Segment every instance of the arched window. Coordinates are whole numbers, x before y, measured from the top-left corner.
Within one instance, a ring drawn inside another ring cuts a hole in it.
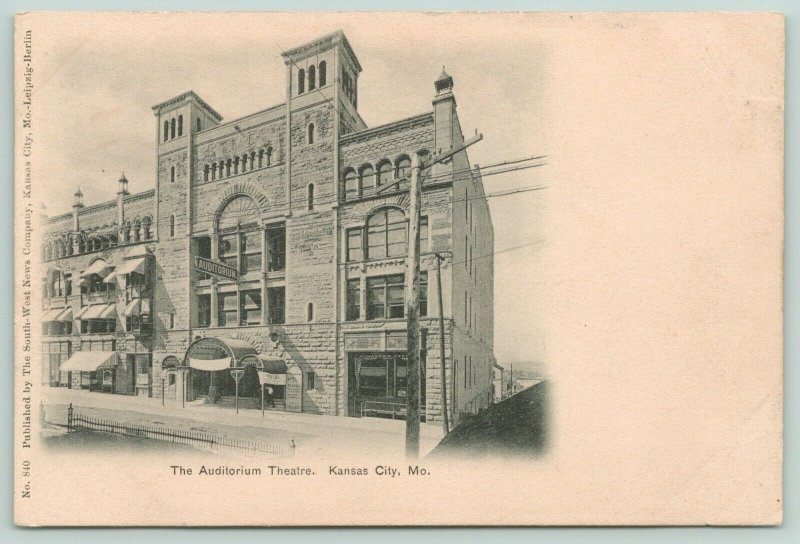
[[[170,219],[170,228],[169,226],[170,237],[174,237],[175,235],[175,216],[171,214]]]
[[[307,144],[313,144],[314,142],[314,134],[315,128],[314,123],[309,123],[308,127],[307,128]]]
[[[209,181],[210,167],[207,163],[204,167],[204,181]]]
[[[197,132],[201,131],[202,129],[202,125],[201,118],[198,117],[196,120],[196,128]]]
[[[170,121],[170,138],[173,139],[176,137],[176,121],[173,117]]]
[[[217,230],[219,234],[218,255],[219,260],[235,268],[243,275],[251,271],[259,271],[262,267],[262,242],[263,232],[260,228],[260,212],[256,203],[250,196],[240,195],[227,202],[219,213],[217,219]]]
[[[73,254],[74,249],[73,244],[73,240],[70,236],[66,241],[66,252],[67,256],[72,256]]]
[[[175,166],[171,166],[170,171],[170,182],[173,183],[174,183],[175,179]]]
[[[256,167],[256,153],[254,150],[252,153],[251,151],[250,158],[251,170],[255,169]],[[259,167],[261,166],[259,163]]]
[[[228,159],[226,163],[226,177],[229,177],[231,174],[232,160],[230,159]]]
[[[213,163],[211,167],[211,179],[214,180],[216,179],[217,173],[217,164],[215,163]]]
[[[182,136],[183,130],[183,116],[182,114],[178,116],[178,125],[177,134],[178,136]]]
[[[312,183],[307,186],[307,209],[310,211],[314,209],[314,184]]]
[[[305,70],[301,68],[298,72],[298,94],[301,94],[305,92]]]
[[[267,148],[266,153],[266,166],[271,166],[272,157],[273,153],[273,149],[271,146]]]
[[[359,175],[362,195],[369,195],[375,192],[375,173],[372,165],[367,164],[362,166],[359,173]]]
[[[234,169],[234,174],[238,174],[239,170],[239,163],[240,159],[237,155],[234,159],[233,163]]]
[[[396,179],[400,179],[408,177],[410,178],[411,170],[411,161],[408,156],[402,155],[404,156],[399,157],[396,163]]]
[[[85,241],[82,236],[80,239],[79,237],[78,249],[79,247],[79,253],[84,253],[86,250],[86,245]]]
[[[126,222],[124,227],[123,238],[124,242],[129,243],[131,240],[131,224],[129,220],[128,222]]]
[[[219,177],[220,179],[224,177],[224,173],[225,163],[224,161],[220,161],[219,164]]]
[[[313,303],[309,302],[307,305],[307,321],[309,322],[313,322],[314,318],[314,307]]]
[[[147,216],[142,219],[143,238],[146,241],[151,239],[151,220],[149,216]]]
[[[245,154],[241,157],[241,169],[242,173],[245,173],[246,171],[247,166],[248,156],[249,155]]]
[[[319,64],[319,86],[320,88],[325,86],[326,84],[326,61],[321,61]]]
[[[136,219],[134,222],[133,241],[136,242],[140,241],[141,231],[141,223],[139,219]]]
[[[309,91],[316,89],[316,69],[314,65],[311,65],[308,69],[308,87]]]
[[[258,154],[258,167],[261,168],[263,167],[264,151],[265,150],[261,149]]]
[[[367,221],[367,259],[377,259],[387,257],[395,257],[405,255],[406,251],[406,221],[402,211],[395,208],[387,208],[375,212]]]
[[[169,122],[170,121],[166,120],[164,121],[163,140],[164,142],[168,141],[169,137]]]
[[[344,188],[345,200],[351,200],[359,198],[359,185],[357,176],[355,171],[351,168],[345,172],[344,179]]]
[[[376,185],[381,186],[386,184],[390,181],[392,173],[392,169],[391,165],[389,161],[383,161],[378,167],[378,171],[376,179]]]

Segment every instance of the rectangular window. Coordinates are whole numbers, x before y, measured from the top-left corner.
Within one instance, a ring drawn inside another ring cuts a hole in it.
[[[315,389],[315,373],[313,372],[308,372],[306,375],[306,386],[308,390],[312,390]]]
[[[367,239],[368,243],[367,252],[369,259],[378,259],[387,257],[386,240],[386,225],[382,222],[376,221],[368,226]]]
[[[228,235],[226,236],[220,236],[218,249],[219,255],[219,260],[227,265],[235,268],[238,270],[237,262],[238,258],[237,251],[237,235]]]
[[[65,275],[64,284],[64,292],[65,296],[71,296],[72,294],[72,274],[67,274]]]
[[[388,360],[381,358],[374,359],[364,359],[359,370],[358,383],[358,395],[364,397],[384,397],[388,396]]]
[[[387,225],[387,253],[389,257],[403,256],[407,254],[407,223],[405,219],[400,219]]]
[[[378,319],[384,319],[386,316],[386,297],[385,278],[367,278],[367,314],[366,318],[369,320]]]
[[[197,297],[198,307],[198,314],[197,327],[209,327],[211,324],[211,294],[202,294]]]
[[[269,324],[283,324],[285,321],[285,287],[270,287],[268,290],[268,296]]]
[[[350,262],[363,261],[362,231],[361,228],[347,229],[347,261]]]
[[[246,274],[252,271],[257,271],[261,270],[262,261],[261,246],[261,231],[252,231],[241,234],[241,246],[242,260],[241,273]]]
[[[211,250],[211,236],[203,236],[195,238],[195,244],[196,252],[197,256],[207,259],[212,259]],[[198,273],[198,279],[203,280],[209,279],[212,277],[210,275],[203,273]]]
[[[262,303],[260,290],[249,290],[240,292],[241,318],[241,325],[256,325],[261,324],[261,309]]]
[[[360,293],[361,295],[360,279],[356,279],[354,280],[348,280],[347,285],[347,297],[346,316],[346,320],[351,321],[360,319]]]
[[[286,262],[286,229],[284,225],[267,228],[267,234],[268,256],[268,271],[280,271],[285,270]]]
[[[405,275],[394,275],[392,276],[371,278],[367,279],[367,320],[382,319],[390,319],[403,318],[405,314]],[[428,283],[427,272],[420,272],[420,289],[419,306],[420,316],[427,316],[427,290]],[[350,290],[350,286],[348,281],[348,298]],[[358,285],[352,288],[357,289]]]
[[[218,326],[237,326],[238,322],[237,315],[238,315],[237,294],[235,293],[218,293]]]

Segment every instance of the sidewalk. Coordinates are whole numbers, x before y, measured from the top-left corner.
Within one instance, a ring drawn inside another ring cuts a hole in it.
[[[138,397],[47,387],[43,395],[48,422],[65,423],[67,406],[72,403],[75,409],[83,413],[122,422],[152,425],[162,425],[166,428],[199,430],[246,440],[269,442],[284,446],[294,439],[297,457],[346,457],[377,454],[398,457],[404,453],[405,421],[374,418],[358,418],[273,411],[266,411],[263,417],[260,410],[240,409],[237,415],[234,408],[189,404],[183,409],[180,402],[167,399],[163,407],[160,398]],[[441,438],[441,424],[420,424],[420,455],[424,456],[437,445]]]

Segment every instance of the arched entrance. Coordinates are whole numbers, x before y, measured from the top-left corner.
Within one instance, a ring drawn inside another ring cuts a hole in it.
[[[202,399],[206,402],[212,404],[231,405],[235,404],[236,382],[230,370],[239,369],[244,370],[239,383],[240,407],[256,407],[261,404],[248,400],[260,396],[257,369],[243,366],[242,361],[246,356],[257,355],[256,349],[248,343],[238,339],[223,339],[210,337],[198,339],[188,347],[183,364],[190,368],[188,379],[187,401],[193,401]]]

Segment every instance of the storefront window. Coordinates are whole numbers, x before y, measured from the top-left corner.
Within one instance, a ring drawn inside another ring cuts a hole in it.
[[[270,287],[268,290],[268,295],[269,303],[268,307],[269,311],[269,324],[283,324],[285,321],[285,287]]]
[[[360,309],[360,295],[361,291],[360,284],[360,279],[355,279],[347,281],[347,299],[346,320],[350,321],[360,319],[361,314]]]

